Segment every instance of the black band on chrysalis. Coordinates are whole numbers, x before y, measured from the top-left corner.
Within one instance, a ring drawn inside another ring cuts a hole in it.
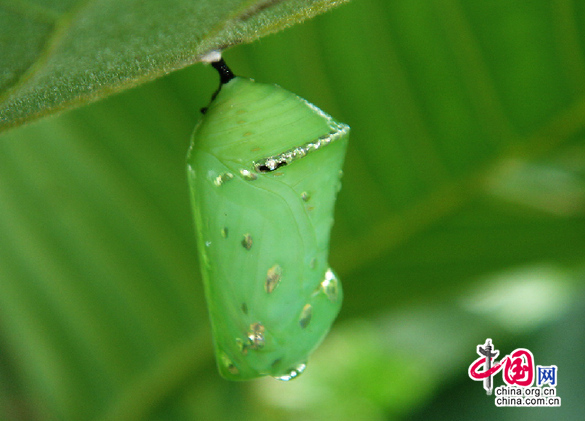
[[[223,84],[227,83],[235,77],[235,76],[231,70],[222,58],[219,61],[211,63],[213,67],[217,70],[220,76],[220,83]]]

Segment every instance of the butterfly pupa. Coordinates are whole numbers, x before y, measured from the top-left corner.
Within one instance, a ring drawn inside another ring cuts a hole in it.
[[[212,64],[220,72],[221,84],[193,134],[187,160],[187,170],[201,266],[217,361],[221,376],[231,380],[246,380],[266,375],[286,380],[297,377],[303,370],[309,355],[323,340],[340,310],[342,299],[341,285],[328,263],[329,239],[350,129],[305,100],[280,87],[233,75],[222,60]]]

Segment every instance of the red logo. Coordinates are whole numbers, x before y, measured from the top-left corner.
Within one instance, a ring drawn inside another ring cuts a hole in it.
[[[503,377],[506,384],[510,386],[514,385],[522,387],[527,387],[532,386],[534,379],[534,359],[533,354],[529,350],[522,348],[518,348],[498,362],[494,361],[500,352],[495,350],[491,343],[491,339],[487,339],[485,345],[478,345],[477,352],[481,356],[472,363],[468,370],[469,375],[473,380],[480,381],[484,381],[484,388],[489,396],[492,394],[493,386],[492,376],[503,370]]]

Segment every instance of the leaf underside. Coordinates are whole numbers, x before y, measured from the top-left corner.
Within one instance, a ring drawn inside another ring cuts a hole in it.
[[[29,2],[25,0],[7,0],[0,3],[0,131],[57,111],[78,106],[153,79],[201,60],[202,56],[213,50],[223,50],[233,45],[250,42],[265,35],[309,18],[343,2],[335,0],[171,0],[167,1],[65,0],[54,2]]]

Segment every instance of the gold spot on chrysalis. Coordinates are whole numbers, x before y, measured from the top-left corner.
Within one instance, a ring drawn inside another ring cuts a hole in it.
[[[249,343],[249,348],[255,350],[263,348],[265,342],[264,338],[264,334],[265,328],[260,322],[251,324],[247,335]]]
[[[299,320],[299,323],[302,329],[306,328],[309,324],[311,320],[312,314],[312,307],[310,304],[306,304],[301,312]]]
[[[247,250],[250,250],[253,244],[253,241],[251,236],[248,232],[247,234],[245,234],[243,239],[241,243],[243,247]]]
[[[282,269],[277,263],[267,271],[267,276],[265,284],[265,291],[269,294],[273,292],[278,285],[281,279],[282,275]]]
[[[240,173],[245,180],[252,181],[257,179],[257,175],[248,170],[244,169],[242,169],[241,168]]]
[[[331,302],[337,301],[339,292],[338,281],[336,276],[333,271],[329,268],[326,272],[324,279],[321,283],[321,288]]]
[[[227,173],[223,173],[214,178],[213,182],[215,186],[219,187],[220,186],[226,182],[234,178],[233,174],[226,172]]]

